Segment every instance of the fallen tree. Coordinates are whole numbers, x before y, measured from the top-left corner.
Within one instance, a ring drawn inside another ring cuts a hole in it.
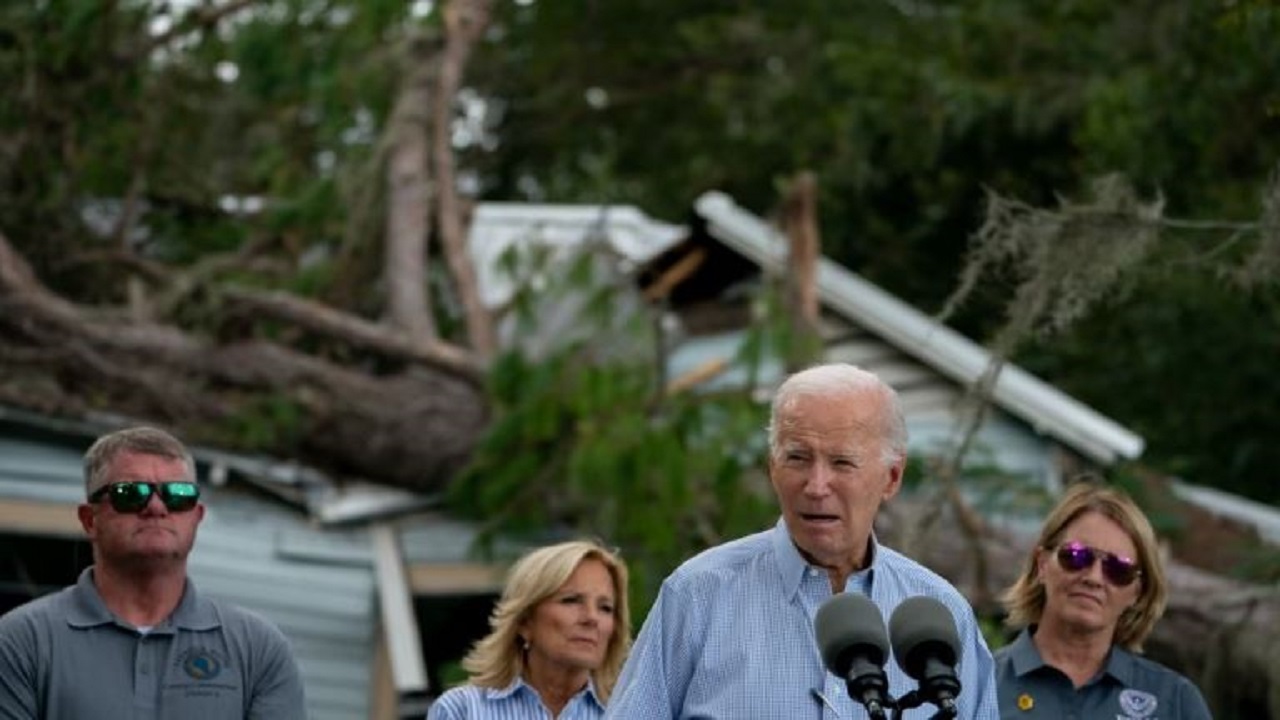
[[[228,295],[233,311],[237,302],[259,313],[286,317],[376,357],[394,369],[380,373],[354,368],[252,335],[220,343],[167,324],[131,319],[125,313],[77,305],[56,295],[40,282],[22,256],[0,236],[0,401],[60,415],[79,416],[108,406],[115,413],[178,426],[193,440],[249,444],[336,471],[338,475],[368,478],[425,491],[440,490],[467,459],[488,419],[480,381],[480,367],[466,351],[436,341],[415,343],[354,316],[293,298],[232,291]],[[256,433],[247,425],[257,422],[265,429]]]
[[[311,246],[293,218],[279,225],[237,204],[243,198],[280,208],[305,205],[296,186],[264,196],[253,171],[205,182],[255,131],[276,149],[299,135],[274,109],[259,117],[229,108],[255,108],[252,90],[223,106],[210,100],[179,63],[150,62],[156,52],[196,52],[203,41],[227,42],[217,55],[252,54],[257,30],[306,32],[306,22],[287,13],[269,17],[250,0],[184,12],[166,32],[153,33],[148,9],[101,8],[97,33],[67,45],[89,57],[119,57],[120,64],[95,64],[73,82],[33,52],[22,61],[33,86],[90,87],[120,83],[121,91],[107,93],[134,110],[106,112],[108,118],[131,117],[122,147],[84,149],[78,139],[114,136],[79,112],[58,112],[58,122],[33,122],[4,148],[38,157],[46,148],[73,147],[95,170],[70,163],[19,162],[3,193],[9,205],[41,221],[8,216],[0,234],[0,402],[68,418],[100,413],[169,425],[191,441],[287,457],[327,470],[336,480],[368,480],[424,491],[441,491],[469,458],[490,418],[482,378],[492,351],[490,322],[465,257],[466,207],[458,196],[452,146],[446,141],[471,49],[488,23],[489,0],[450,0],[441,10],[450,21],[434,32],[407,23],[388,30],[389,58],[403,61],[394,117],[350,180],[352,205],[341,249],[327,231]],[[459,323],[470,347],[455,346],[439,334],[427,282],[433,226],[439,226],[453,300],[465,309]],[[196,139],[156,141],[148,121],[172,130],[217,126],[220,109],[235,117],[209,156]],[[327,281],[295,294],[308,251],[325,253]],[[322,148],[303,143],[272,161],[312,168]],[[16,95],[32,118],[59,104],[56,92]],[[186,99],[199,114],[198,124],[179,120]],[[235,17],[239,33],[208,33]],[[169,88],[155,97],[130,93],[136,87]],[[96,186],[84,177],[114,177],[116,185]],[[173,166],[202,168],[192,176],[172,173]],[[380,271],[367,265],[375,257],[383,260]]]

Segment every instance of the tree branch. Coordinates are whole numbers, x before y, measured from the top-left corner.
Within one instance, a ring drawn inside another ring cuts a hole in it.
[[[383,273],[387,291],[387,311],[391,324],[418,341],[437,337],[430,296],[427,290],[429,256],[427,250],[431,211],[431,189],[428,175],[429,157],[427,141],[431,117],[431,94],[438,72],[439,58],[424,37],[410,37],[404,42],[403,79],[397,96],[387,132],[389,156],[386,169],[387,199]]]
[[[42,286],[23,257],[0,234],[0,348],[0,398],[18,399],[26,406],[74,414],[100,408],[182,427],[194,438],[237,448],[280,453],[334,472],[427,491],[439,491],[468,458],[488,420],[488,408],[478,382],[479,370],[453,347],[400,344],[366,331],[362,321],[327,308],[308,314],[312,305],[280,294],[262,305],[333,330],[350,329],[356,338],[422,361],[420,366],[399,374],[373,375],[266,341],[217,344],[166,325],[126,320],[71,304]],[[46,364],[36,367],[31,360],[42,356]]]
[[[490,314],[481,302],[475,272],[466,253],[466,229],[461,201],[458,196],[452,144],[453,110],[463,71],[473,48],[489,23],[490,7],[488,0],[451,0],[442,7],[447,40],[440,74],[433,128],[433,159],[435,164],[441,238],[446,258],[464,309],[471,346],[481,358],[491,358],[496,350],[496,336]]]
[[[263,313],[319,333],[369,348],[389,356],[422,363],[454,374],[475,384],[480,382],[483,372],[481,363],[471,352],[441,341],[409,338],[399,332],[316,303],[281,292],[264,292],[241,288],[225,288],[220,291],[230,302],[259,313]]]

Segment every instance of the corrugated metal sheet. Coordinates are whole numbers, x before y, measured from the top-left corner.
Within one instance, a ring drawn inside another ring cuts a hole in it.
[[[351,556],[367,550],[367,538],[344,534],[340,543],[309,527],[305,517],[282,507],[220,488],[209,493],[208,510],[188,566],[190,574],[201,590],[259,612],[277,624],[292,641],[306,684],[310,717],[314,720],[350,720],[367,717],[377,640],[375,580],[372,565],[352,565]],[[285,538],[294,546],[315,535],[314,551],[305,559],[280,550]]]
[[[434,513],[422,515],[399,525],[401,547],[406,564],[447,567],[453,565],[462,566],[485,560],[474,552],[478,535],[477,527],[471,523]],[[496,558],[511,558],[528,549],[529,545],[513,543],[507,540],[498,540],[492,550]]]
[[[66,447],[23,439],[7,437],[0,434],[0,497],[45,502],[75,504],[83,499],[83,486],[81,468],[82,453]]]

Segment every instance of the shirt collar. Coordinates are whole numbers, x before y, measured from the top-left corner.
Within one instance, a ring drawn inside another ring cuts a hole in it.
[[[541,699],[534,688],[518,676],[507,686],[503,688],[485,688],[485,696],[491,700],[497,700],[507,698],[521,692],[526,692],[540,703]],[[575,699],[584,695],[603,712],[604,704],[597,693],[594,683],[594,679],[589,677],[586,687],[577,693],[570,700],[570,704]]]
[[[72,588],[70,608],[67,616],[69,625],[73,627],[90,627],[111,623],[115,621],[114,617],[106,607],[93,581],[93,570],[91,566],[81,571],[76,583]]]
[[[71,592],[71,602],[66,622],[73,627],[85,628],[114,624],[126,629],[133,630],[131,626],[117,619],[106,606],[94,582],[92,565],[81,572]],[[176,629],[209,630],[220,626],[218,615],[211,601],[200,597],[189,577],[186,581],[182,598],[168,620],[156,626],[152,632],[162,634]]]
[[[533,692],[532,687],[525,683],[522,678],[517,676],[510,684],[503,688],[485,688],[485,695],[490,699],[500,699],[508,697],[524,689]]]
[[[1112,645],[1108,660],[1104,668],[1104,672],[1112,676],[1127,687],[1133,687],[1135,679],[1137,660],[1133,654],[1118,645]]]
[[[788,598],[792,597],[798,592],[806,570],[812,566],[825,574],[825,569],[810,565],[801,554],[792,539],[785,523],[785,518],[779,518],[772,531],[771,540],[783,588]],[[854,590],[870,596],[877,568],[882,560],[875,534],[873,532],[868,543],[868,554],[870,558],[867,568],[853,573],[846,582],[845,591]]]
[[[1032,628],[1024,628],[1011,645],[1009,651],[1015,675],[1020,677],[1047,665],[1032,640]],[[1110,675],[1126,686],[1132,686],[1136,667],[1136,659],[1132,654],[1120,647],[1113,645],[1108,654],[1108,658],[1102,670],[1102,674]]]
[[[793,542],[786,526],[784,518],[779,518],[771,534],[771,540],[783,588],[787,597],[793,597],[798,590],[808,564],[800,554]]]
[[[1020,677],[1046,665],[1036,646],[1032,641],[1030,628],[1024,628],[1010,645],[1009,653],[1015,675]]]

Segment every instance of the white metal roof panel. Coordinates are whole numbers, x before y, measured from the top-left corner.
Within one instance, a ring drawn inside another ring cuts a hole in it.
[[[822,302],[964,386],[974,383],[986,370],[992,358],[984,348],[824,256],[818,262],[817,282]],[[1143,438],[1012,364],[1004,366],[993,392],[993,401],[1001,408],[1096,461],[1107,463],[1139,456],[1144,448]],[[770,272],[784,273],[788,256],[784,238],[763,220],[736,205],[726,194],[711,191],[697,198],[696,211],[707,220],[711,235]]]
[[[1253,527],[1264,540],[1276,545],[1280,545],[1280,509],[1256,501],[1207,486],[1175,481],[1172,486],[1175,494],[1184,500],[1195,504],[1219,516]]]
[[[477,205],[469,230],[468,249],[476,271],[481,300],[489,307],[499,307],[509,300],[513,292],[512,282],[500,268],[499,259],[509,248],[518,243],[535,241],[554,252],[562,253],[582,246],[587,238],[602,238],[621,257],[639,263],[645,262],[671,247],[687,233],[684,227],[651,219],[633,206],[506,203],[485,202]]]

